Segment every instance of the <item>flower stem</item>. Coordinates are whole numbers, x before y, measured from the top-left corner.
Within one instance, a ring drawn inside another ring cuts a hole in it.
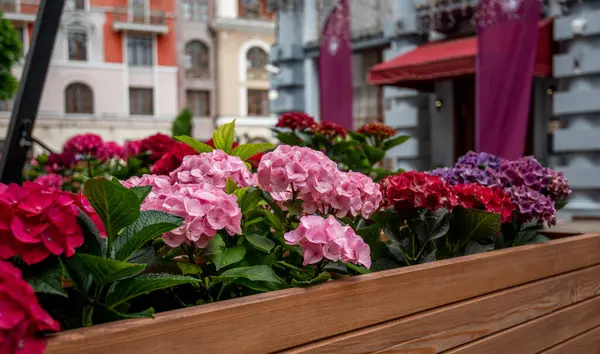
[[[93,177],[92,166],[91,161],[91,157],[89,157],[88,156],[87,161],[88,177],[91,178]]]

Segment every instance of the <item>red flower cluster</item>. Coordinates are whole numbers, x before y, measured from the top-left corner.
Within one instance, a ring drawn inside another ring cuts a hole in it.
[[[257,168],[260,161],[264,155],[266,153],[262,152],[250,157],[247,162],[254,168]],[[208,145],[212,147],[212,148],[216,148],[215,147],[213,139],[209,139],[206,143]],[[232,147],[233,150],[235,148],[240,145],[238,143],[234,141]]]
[[[163,155],[171,150],[175,144],[176,141],[169,136],[164,134],[158,133],[142,140],[140,144],[140,153],[150,152],[149,159],[153,162],[158,161]]]
[[[124,153],[126,158],[136,156],[140,154],[141,150],[141,146],[142,140],[129,140],[131,141],[126,141],[123,148],[124,148]]]
[[[479,209],[495,213],[501,215],[501,223],[510,222],[516,207],[511,201],[511,199],[500,187],[489,187],[474,183],[472,184],[460,184],[452,187],[453,191],[457,198],[457,205],[469,209]]]
[[[298,130],[300,131],[312,128],[315,124],[314,118],[304,113],[300,112],[289,112],[283,114],[279,119],[275,127],[288,128],[294,130]]]
[[[125,156],[125,152],[123,147],[117,143],[113,141],[109,141],[111,142],[106,142],[104,145],[103,153],[103,157],[108,159],[113,158],[117,158],[117,159],[126,157]]]
[[[63,169],[67,169],[71,168],[74,164],[76,160],[74,154],[70,152],[65,152],[61,153],[53,153],[48,156],[47,166],[49,167],[51,171],[55,171]]]
[[[386,139],[392,137],[396,135],[396,130],[390,126],[384,124],[379,122],[372,123],[366,124],[359,128],[357,132],[369,136],[373,136],[382,139]]]
[[[196,155],[197,153],[194,149],[190,147],[186,144],[181,142],[176,142],[173,146],[171,150],[163,155],[151,168],[151,173],[158,175],[167,175],[174,170],[180,166],[182,162],[184,157],[190,155]]]
[[[31,182],[26,182],[21,186],[14,184],[6,185],[0,184],[0,247],[0,259],[7,259],[19,255],[26,264],[34,264],[40,262],[49,256],[49,254],[71,256],[75,253],[75,249],[81,246],[84,241],[84,237],[76,219],[79,213],[76,202],[76,196],[71,193],[45,188],[39,184]]]
[[[46,341],[38,334],[48,331],[60,331],[60,324],[56,321],[38,304],[36,296],[31,286],[23,280],[20,270],[8,262],[0,261],[0,354],[19,353],[41,354],[45,351]]]
[[[320,134],[324,136],[328,139],[331,140],[336,137],[340,136],[344,138],[347,136],[347,130],[340,125],[336,123],[330,122],[320,122],[320,123],[312,127],[312,132]]]
[[[86,134],[82,134],[76,135],[70,138],[65,144],[63,148],[63,152],[69,153],[75,155],[86,155],[95,158],[103,158],[104,150],[104,142],[100,136],[95,134],[88,133]]]
[[[408,211],[415,208],[425,208],[431,211],[436,211],[441,208],[452,209],[456,204],[456,198],[452,192],[451,187],[439,177],[429,175],[425,173],[413,171],[386,177],[381,182],[381,189],[383,196],[383,202],[386,207],[394,205],[398,212]]]

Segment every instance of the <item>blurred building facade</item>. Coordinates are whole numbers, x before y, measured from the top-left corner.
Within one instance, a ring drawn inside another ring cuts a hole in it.
[[[413,136],[408,142],[389,152],[388,167],[422,170],[453,164],[456,158],[474,147],[474,71],[468,76],[431,80],[428,89],[405,88],[402,84],[380,87],[365,85],[369,89],[380,93],[362,95],[360,90],[369,69],[376,63],[389,61],[435,42],[449,42],[475,35],[475,12],[479,0],[348,0],[350,4],[354,72],[355,100],[354,104],[355,126],[362,124],[362,116],[375,116],[401,133]],[[552,68],[550,77],[536,77],[533,81],[526,154],[533,154],[544,163],[564,172],[574,190],[566,215],[600,215],[600,130],[597,117],[600,110],[598,73],[600,69],[599,33],[600,0],[544,0],[543,15],[555,19],[547,22],[551,50],[548,61]],[[301,110],[319,118],[318,65],[320,31],[337,0],[304,0],[283,3],[278,10],[277,37],[270,54],[271,64],[279,68],[280,73],[272,78],[272,90],[277,92],[270,108],[274,113]]]
[[[273,123],[268,111],[268,102],[256,101],[255,91],[263,98],[270,83],[264,69],[273,38],[274,24],[272,15],[266,12],[266,1],[210,0],[66,0],[33,136],[53,149],[59,150],[66,139],[78,133],[94,132],[106,139],[120,142],[145,137],[157,132],[170,133],[172,121],[183,108],[188,107],[194,118],[194,137],[201,139],[209,139],[216,123],[240,117],[252,129],[242,132],[241,136],[270,138],[271,134],[265,127]],[[29,47],[40,0],[0,0],[0,11],[13,22],[22,39],[25,56]],[[0,134],[6,135],[12,102],[0,102]],[[25,59],[14,67],[14,74],[20,79]],[[261,5],[260,16],[253,17],[252,9]]]
[[[265,68],[269,61],[269,52],[274,39],[274,33],[275,27],[274,16],[268,0],[219,0],[217,4],[217,11],[214,26],[217,45],[217,59],[218,67],[216,73],[218,81],[217,125],[236,120],[236,131],[243,141],[259,141],[272,138],[271,128],[276,122],[276,117],[270,113],[269,94],[269,74]]]

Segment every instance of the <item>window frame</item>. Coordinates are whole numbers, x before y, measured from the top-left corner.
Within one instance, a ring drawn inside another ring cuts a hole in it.
[[[258,12],[255,16],[254,14],[251,15],[246,11],[247,7],[244,3],[249,0],[238,0],[238,17],[247,19],[262,20],[271,20],[274,18],[275,12],[269,10],[268,0],[253,0],[257,2],[256,6],[258,7]]]
[[[137,35],[127,35],[126,39],[127,57],[127,62],[128,66],[143,67],[150,67],[154,66],[155,58],[154,52],[155,50],[155,37],[152,35]],[[146,47],[147,43],[143,42],[149,42],[150,46]],[[140,51],[139,47],[142,47],[141,51],[142,55],[140,56]]]
[[[210,98],[211,94],[209,90],[201,90],[188,89],[186,92],[186,98],[187,106],[191,113],[193,117],[209,117],[211,114],[211,105]],[[204,101],[204,107],[200,102]]]
[[[154,116],[154,88],[129,87],[129,111],[130,115],[135,116]],[[149,102],[144,102],[145,98],[149,98]],[[150,107],[148,111],[145,110],[146,107]],[[136,109],[132,109],[137,105]]]
[[[69,28],[67,31],[66,41],[67,39],[67,60],[70,61],[81,62],[85,62],[89,61],[90,50],[89,47],[89,38],[88,33],[85,29],[77,28]],[[78,57],[72,58],[71,55],[71,34],[76,36],[81,35],[84,37],[84,55],[83,59],[77,58]]]
[[[184,20],[190,22],[208,22],[210,19],[210,5],[209,0],[182,0],[182,11]]]
[[[271,115],[269,102],[268,91],[267,89],[247,89],[247,117],[265,117]],[[255,108],[259,105],[259,109]],[[257,101],[260,100],[260,103]]]
[[[83,114],[94,115],[94,94],[92,88],[88,85],[82,82],[73,82],[65,87],[64,92],[65,97],[64,104],[65,104],[64,109],[66,114]],[[85,94],[89,94],[88,101],[86,102]],[[75,89],[79,89],[79,91],[71,92]],[[71,97],[77,95],[81,97]],[[82,102],[78,102],[79,99]]]
[[[188,77],[202,79],[210,79],[211,75],[211,59],[210,55],[211,48],[204,42],[201,40],[195,39],[186,43],[184,51],[185,51],[186,63],[186,76]],[[192,47],[197,44],[199,46],[197,54],[193,52]],[[188,59],[190,63],[188,68],[187,63]],[[198,67],[194,65],[197,61]],[[194,60],[196,56],[199,59]],[[201,51],[204,50],[204,53]]]

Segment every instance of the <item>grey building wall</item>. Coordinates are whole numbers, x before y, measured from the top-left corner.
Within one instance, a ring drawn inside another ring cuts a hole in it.
[[[554,39],[560,43],[561,51],[554,56],[554,75],[558,82],[558,89],[554,96],[554,117],[560,120],[561,128],[554,134],[554,155],[551,160],[553,166],[563,171],[574,191],[569,204],[565,210],[567,214],[589,215],[600,216],[600,9],[600,0],[587,0],[580,2],[574,2],[569,5],[567,12],[554,22]]]

